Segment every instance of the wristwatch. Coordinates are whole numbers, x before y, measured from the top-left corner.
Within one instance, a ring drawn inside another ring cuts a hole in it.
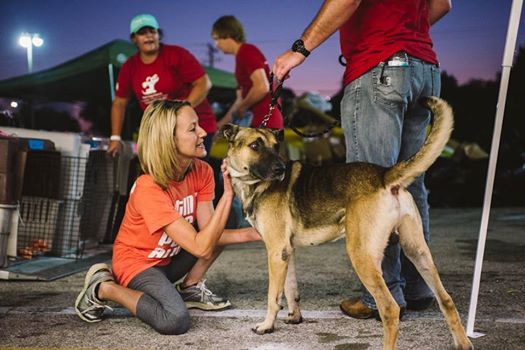
[[[310,51],[305,48],[304,43],[302,39],[297,39],[293,44],[291,49],[293,52],[297,52],[302,54],[306,59],[310,53]]]

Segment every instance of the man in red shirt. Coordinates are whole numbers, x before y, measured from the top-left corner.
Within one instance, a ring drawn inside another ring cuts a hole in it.
[[[344,77],[344,95],[341,105],[341,118],[346,141],[346,162],[363,161],[389,167],[402,160],[407,159],[418,151],[424,142],[430,118],[430,112],[418,105],[417,100],[423,96],[438,96],[440,92],[440,75],[437,61],[428,29],[451,9],[451,0],[325,0],[316,17],[290,50],[278,57],[274,63],[273,70],[279,80],[284,79],[291,69],[303,63],[312,50],[318,46],[339,29],[341,50],[346,62]],[[434,302],[433,294],[412,264],[400,251],[399,244],[393,241],[386,248],[382,266],[383,276],[392,295],[403,311],[407,309],[420,310],[427,308]],[[378,317],[377,307],[371,295],[363,287],[363,295],[359,298],[344,300],[340,306],[344,313],[355,318],[367,318]],[[425,238],[428,243],[429,231],[427,193],[422,175],[408,188],[415,200],[421,215]]]
[[[255,46],[245,42],[245,34],[242,24],[233,16],[222,16],[213,24],[212,31],[212,37],[217,48],[226,54],[231,54],[235,55],[235,75],[238,84],[237,99],[222,119],[218,122],[218,128],[236,118],[241,125],[246,126],[259,127],[265,116],[269,111],[269,106],[271,101],[271,97],[269,91],[269,76],[270,70],[266,59],[260,50]],[[283,120],[282,115],[278,108],[275,108],[267,123],[266,127],[273,128],[283,128]],[[252,118],[251,123],[243,124],[242,119],[248,118],[246,111],[251,112]]]
[[[217,128],[215,116],[206,98],[208,92],[211,87],[211,83],[202,66],[190,52],[179,46],[161,44],[162,32],[156,19],[150,14],[140,14],[133,18],[130,25],[131,39],[138,49],[138,53],[128,59],[122,67],[119,73],[116,86],[116,97],[111,108],[111,127],[112,131],[108,153],[114,155],[118,153],[121,139],[121,131],[127,105],[131,97],[135,95],[143,111],[152,101],[160,99],[172,99],[187,100],[193,106],[199,117],[199,125],[208,133],[205,142],[205,146],[209,153],[213,136]]]

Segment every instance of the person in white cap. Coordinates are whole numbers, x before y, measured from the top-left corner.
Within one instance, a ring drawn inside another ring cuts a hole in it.
[[[206,98],[212,83],[200,63],[189,51],[182,47],[174,45],[168,45],[161,43],[163,33],[156,18],[150,14],[139,14],[132,19],[130,25],[130,37],[132,41],[138,48],[138,52],[127,60],[123,65],[119,73],[116,86],[116,96],[111,108],[111,130],[110,143],[107,152],[114,156],[118,153],[120,148],[121,134],[126,108],[131,98],[135,95],[142,110],[155,100],[176,99],[188,101],[198,114],[200,126],[207,132],[205,147],[209,153],[214,133],[217,128],[216,119],[211,107]]]

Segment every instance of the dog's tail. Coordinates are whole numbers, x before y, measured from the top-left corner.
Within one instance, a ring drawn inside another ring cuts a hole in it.
[[[385,173],[384,179],[386,187],[400,185],[398,186],[407,187],[417,177],[424,173],[440,155],[450,137],[453,127],[453,115],[452,108],[442,99],[435,97],[420,98],[419,103],[430,109],[434,115],[434,121],[430,132],[423,146],[417,153],[407,160],[398,163],[391,168]]]

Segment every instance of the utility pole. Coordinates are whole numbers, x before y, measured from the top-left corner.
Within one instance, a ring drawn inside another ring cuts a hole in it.
[[[215,46],[210,43],[205,44],[207,48],[208,66],[213,68],[215,63],[216,59],[215,55],[219,52],[217,48],[213,47]],[[217,57],[217,61],[219,60]]]

